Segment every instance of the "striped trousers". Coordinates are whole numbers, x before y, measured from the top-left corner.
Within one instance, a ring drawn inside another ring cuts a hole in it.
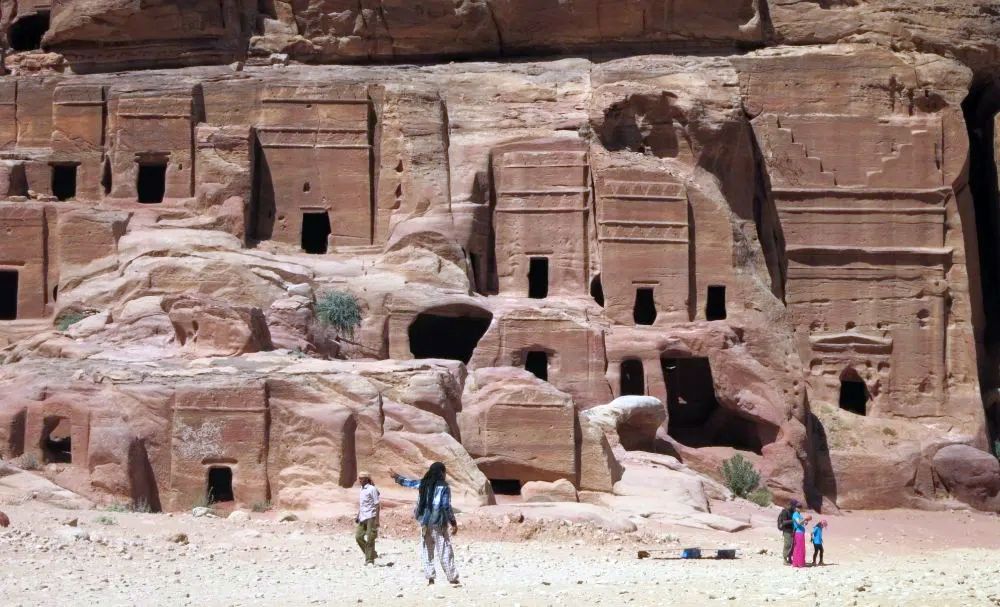
[[[454,555],[451,543],[449,530],[445,524],[441,526],[422,526],[421,559],[425,576],[429,580],[433,580],[436,574],[434,562],[435,553],[437,553],[441,567],[450,583],[458,580],[459,576],[454,563]]]

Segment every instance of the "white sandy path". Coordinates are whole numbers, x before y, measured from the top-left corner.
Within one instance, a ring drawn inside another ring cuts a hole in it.
[[[1000,551],[983,549],[924,550],[908,554],[860,554],[858,539],[842,544],[851,554],[829,554],[834,566],[798,571],[781,565],[773,554],[761,555],[752,550],[738,561],[692,561],[636,560],[634,547],[609,542],[599,546],[574,543],[485,541],[459,536],[456,540],[457,560],[464,582],[458,589],[442,583],[426,588],[419,569],[415,539],[380,539],[380,553],[393,567],[365,568],[352,536],[342,531],[318,533],[307,524],[260,521],[245,523],[177,516],[60,511],[33,505],[6,508],[16,524],[0,534],[0,606],[39,605],[106,607],[141,605],[172,607],[340,605],[502,605],[578,607],[589,605],[842,605],[929,606],[1000,605]],[[58,523],[75,516],[96,541],[72,541],[61,538],[67,529]],[[163,537],[179,529],[191,536],[189,546],[170,544]],[[109,526],[95,522],[101,516],[110,516],[117,523]],[[778,543],[759,538],[755,543],[775,547]]]

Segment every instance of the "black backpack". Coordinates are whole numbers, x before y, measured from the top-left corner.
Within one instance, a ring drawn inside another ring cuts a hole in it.
[[[778,516],[777,522],[777,526],[779,530],[785,531],[791,522],[791,514],[788,508],[782,509]]]

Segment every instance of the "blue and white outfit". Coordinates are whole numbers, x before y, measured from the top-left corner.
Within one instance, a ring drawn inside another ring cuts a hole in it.
[[[448,526],[457,524],[451,504],[451,492],[447,483],[441,482],[434,487],[431,503],[421,512],[415,512],[415,517],[421,525],[421,560],[426,578],[430,581],[434,580],[436,573],[434,562],[435,551],[437,554],[442,568],[449,582],[457,583],[459,576],[454,563],[454,555]],[[397,476],[396,482],[404,487],[419,488],[420,481]]]

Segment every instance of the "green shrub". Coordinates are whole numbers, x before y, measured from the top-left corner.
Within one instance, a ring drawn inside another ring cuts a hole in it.
[[[320,295],[315,307],[315,315],[321,324],[331,327],[339,334],[349,337],[353,337],[354,332],[361,322],[361,311],[357,298],[352,294],[346,292],[333,290]]]
[[[56,326],[59,331],[66,331],[71,326],[83,320],[92,315],[92,313],[77,311],[68,311],[60,315],[56,320]]]
[[[1000,439],[996,439],[994,443],[994,454],[999,460],[1000,458]]]
[[[269,500],[264,501],[256,502],[251,506],[251,510],[256,513],[260,513],[265,512],[271,509],[271,504]]]
[[[770,492],[765,488],[757,488],[749,493],[746,499],[754,503],[759,506],[766,507],[772,505],[773,498]]]
[[[104,509],[109,512],[118,513],[123,513],[130,512],[131,510],[130,506],[126,504],[120,503],[113,503]]]
[[[722,469],[722,474],[726,487],[730,489],[737,497],[746,498],[759,486],[760,480],[760,475],[754,468],[752,464],[740,455],[738,454],[723,462]]]
[[[111,526],[109,525],[115,525],[116,523],[115,519],[111,517],[106,515],[102,515],[95,519],[95,523]]]

